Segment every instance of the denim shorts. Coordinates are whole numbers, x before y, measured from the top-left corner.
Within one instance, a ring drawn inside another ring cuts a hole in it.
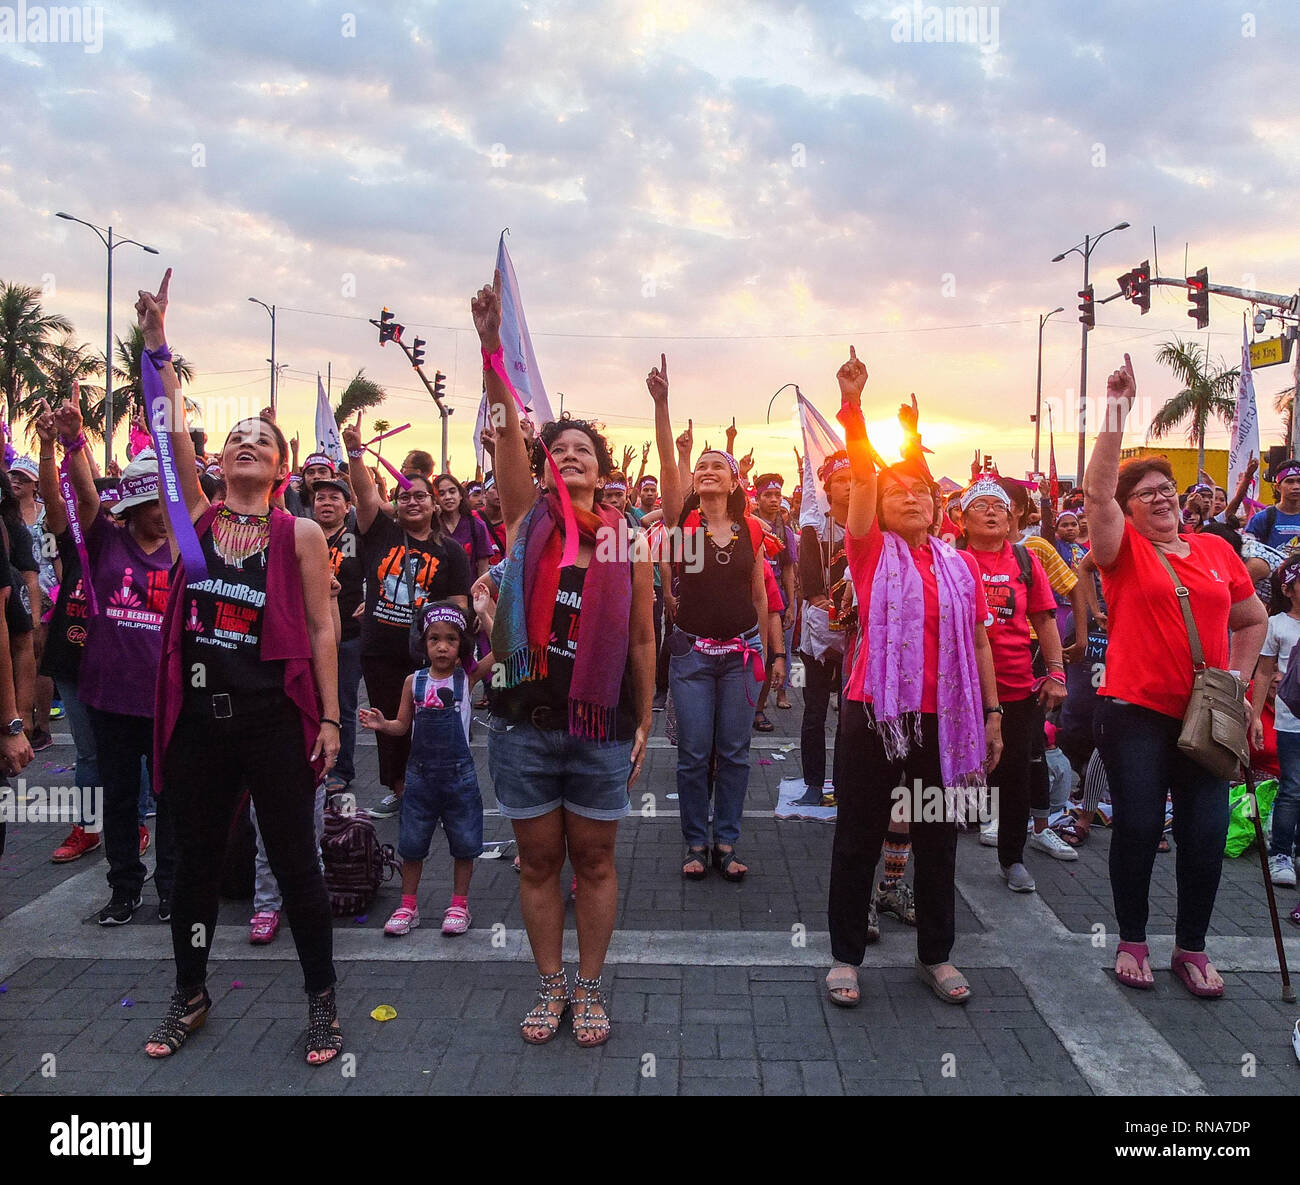
[[[542,730],[530,723],[510,724],[495,715],[491,720],[488,741],[489,767],[501,815],[514,819],[535,819],[562,806],[569,812],[596,820],[616,820],[629,814],[628,780],[631,773],[631,741],[602,745],[571,736],[566,729]]]
[[[474,859],[483,852],[483,806],[473,760],[468,760],[452,765],[426,765],[413,761],[408,762],[405,787],[401,802],[397,853],[404,860],[421,861],[427,858],[438,823],[442,823],[453,859]]]

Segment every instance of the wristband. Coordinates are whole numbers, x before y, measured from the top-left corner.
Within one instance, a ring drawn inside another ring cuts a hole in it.
[[[149,358],[156,370],[161,370],[164,364],[172,362],[172,354],[166,343],[154,350],[145,349],[142,354]]]
[[[1064,671],[1052,670],[1048,672],[1048,678],[1062,685],[1066,685],[1066,678],[1063,672]]]
[[[786,653],[776,653],[770,656],[771,660],[774,661],[778,659],[785,660],[787,657]]]
[[[319,723],[324,724],[330,724],[332,725],[341,731],[341,724],[336,720],[328,718],[321,718]]]
[[[503,357],[503,347],[499,345],[495,351],[490,352],[485,348],[481,348],[484,370],[485,372],[493,369],[492,362],[494,358]]]
[[[356,450],[348,450],[347,454],[349,458],[355,460],[364,457],[365,449],[358,449]]]
[[[985,722],[992,715],[1004,716],[1006,709],[1000,704],[990,707],[983,708]]]
[[[64,446],[66,452],[75,452],[80,450],[88,443],[83,430],[76,439],[70,442],[60,435],[60,440]]]

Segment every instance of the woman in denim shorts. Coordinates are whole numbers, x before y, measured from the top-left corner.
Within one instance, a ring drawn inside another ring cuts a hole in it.
[[[617,820],[629,812],[628,790],[641,771],[650,729],[654,679],[653,582],[649,561],[635,556],[625,518],[595,506],[596,493],[613,467],[604,436],[585,421],[565,419],[544,425],[529,458],[503,359],[500,337],[500,274],[471,301],[483,352],[487,394],[496,431],[495,475],[507,532],[508,556],[493,625],[493,715],[488,745],[489,767],[499,808],[512,821],[520,853],[521,909],[541,980],[538,1003],[521,1022],[523,1040],[538,1045],[553,1040],[571,1004],[575,1041],[584,1047],[604,1044],[611,1030],[600,981],[618,904],[614,851]],[[564,911],[559,875],[567,856],[575,872],[579,962],[575,993],[570,998],[562,954]]]

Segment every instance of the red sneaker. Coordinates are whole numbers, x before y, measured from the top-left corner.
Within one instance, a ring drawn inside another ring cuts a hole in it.
[[[142,824],[139,829],[140,837],[139,855],[142,857],[148,851],[150,844],[150,835],[148,827]]]
[[[51,861],[57,863],[71,862],[100,847],[102,842],[101,833],[88,833],[82,826],[76,825],[66,839],[52,854]]]

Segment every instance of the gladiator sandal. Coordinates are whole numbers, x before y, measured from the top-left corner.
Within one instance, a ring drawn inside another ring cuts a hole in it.
[[[147,1039],[146,1045],[157,1044],[166,1046],[167,1053],[155,1053],[146,1051],[150,1057],[161,1058],[173,1055],[191,1034],[203,1026],[211,1007],[211,999],[205,987],[199,987],[196,998],[194,991],[177,989],[171,997],[166,1014]]]
[[[330,1054],[315,1061],[308,1060],[309,1065],[320,1066],[332,1061],[343,1048],[342,1032],[336,1027],[337,1019],[335,988],[331,987],[320,993],[309,993],[309,1021],[306,1042],[306,1054]]]
[[[588,992],[584,998],[571,998],[574,1011],[573,1022],[573,1031],[577,1044],[585,1048],[602,1045],[609,1039],[611,1027],[607,1014],[602,1017],[593,1017],[590,1012],[592,1005],[598,1004],[607,1009],[606,996],[600,991],[602,975],[591,980],[575,973],[575,987]],[[598,1035],[596,1040],[584,1040],[582,1035],[594,1032]]]
[[[545,1044],[554,1039],[571,1002],[568,990],[566,971],[562,968],[557,972],[549,975],[539,974],[541,986],[537,994],[538,1004],[528,1011],[521,1023],[521,1034],[527,1043],[538,1045]],[[530,1036],[528,1030],[542,1028],[547,1029],[547,1035],[543,1037]],[[563,1000],[563,1007],[559,1013],[553,1012],[548,1005]]]

